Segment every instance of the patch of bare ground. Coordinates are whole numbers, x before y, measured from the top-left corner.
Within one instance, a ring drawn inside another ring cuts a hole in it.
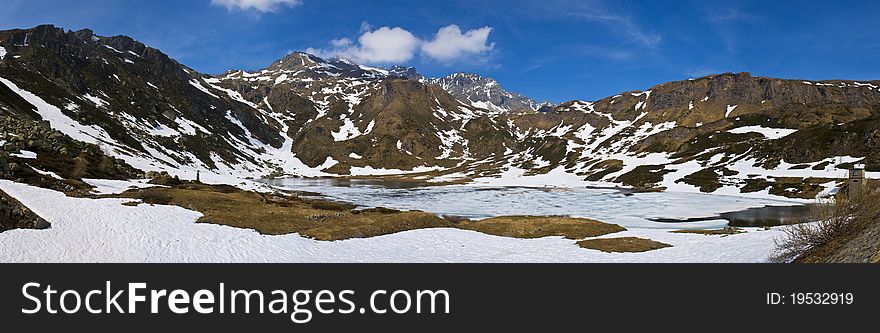
[[[335,240],[370,237],[417,229],[437,227],[450,227],[451,223],[432,214],[418,211],[400,211],[388,209],[352,210],[353,204],[299,198],[301,197],[261,193],[241,190],[231,186],[188,183],[171,187],[130,190],[122,193],[120,197],[139,199],[148,204],[174,205],[201,212],[204,216],[197,222],[224,225],[241,228],[253,229],[264,234],[275,235],[297,233],[303,236],[321,240]]]
[[[633,237],[622,237],[620,238],[602,238],[582,240],[577,242],[580,247],[588,249],[592,249],[612,253],[630,253],[645,252],[670,247],[673,245],[667,244],[648,239]]]
[[[713,235],[720,235],[724,236],[745,233],[745,231],[739,228],[735,227],[727,227],[720,229],[698,230],[692,230],[688,229],[684,230],[680,230],[670,231],[673,233],[690,234]]]
[[[493,235],[520,238],[538,238],[550,236],[560,236],[574,240],[603,235],[627,230],[618,225],[600,222],[592,219],[552,216],[502,216],[475,221],[464,221],[455,225],[459,228],[476,231]]]

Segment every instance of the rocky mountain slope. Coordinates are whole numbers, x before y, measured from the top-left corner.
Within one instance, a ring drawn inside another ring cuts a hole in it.
[[[159,51],[124,36],[98,37],[88,30],[69,32],[50,26],[40,26],[33,29],[0,32],[0,42],[6,53],[0,63],[0,113],[28,119],[45,120],[54,128],[74,139],[98,145],[106,153],[116,156],[141,169],[178,168],[182,167],[216,169],[232,165],[244,172],[265,168],[267,161],[257,158],[263,151],[256,145],[244,150],[236,142],[258,143],[266,147],[280,147],[284,139],[258,111],[218,91],[211,92],[200,74],[178,63]]]
[[[455,97],[460,100],[477,107],[500,112],[529,112],[537,110],[540,106],[534,101],[522,95],[505,91],[497,81],[491,78],[485,78],[475,74],[465,73],[455,73],[445,77],[425,79],[424,82],[430,84],[438,85]]]
[[[195,170],[234,177],[293,176],[380,176],[441,183],[474,181],[487,184],[622,185],[639,188],[809,198],[833,186],[851,163],[867,163],[870,177],[880,170],[880,82],[785,80],[730,73],[661,84],[642,91],[626,92],[593,102],[572,101],[530,112],[538,106],[526,98],[507,93],[493,80],[458,73],[444,79],[425,79],[410,67],[372,68],[341,60],[327,60],[303,53],[292,53],[259,71],[231,71],[215,76],[201,74],[126,36],[100,37],[87,30],[72,32],[47,25],[32,29],[0,31],[0,113],[24,119],[43,120],[71,138],[98,146],[102,153],[119,158],[141,171],[166,171],[193,179]]]

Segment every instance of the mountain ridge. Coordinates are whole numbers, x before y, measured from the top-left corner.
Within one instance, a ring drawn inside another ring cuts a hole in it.
[[[89,30],[74,32],[48,26],[0,32],[0,45],[5,53],[0,62],[0,113],[44,120],[74,139],[102,146],[102,150],[144,171],[164,171],[191,174],[198,170],[236,177],[293,176],[380,176],[439,183],[519,183],[531,177],[543,184],[567,185],[614,184],[649,190],[659,189],[777,197],[810,198],[837,185],[848,165],[865,163],[870,173],[880,171],[880,81],[825,80],[817,81],[754,77],[747,73],[726,73],[658,84],[643,91],[635,90],[589,102],[576,100],[541,107],[528,99],[530,112],[482,106],[465,97],[474,90],[454,94],[418,74],[412,67],[374,68],[340,60],[327,60],[300,52],[292,53],[258,71],[228,71],[217,76],[199,73],[128,37],[99,37]],[[495,80],[457,75],[484,88],[501,87]]]

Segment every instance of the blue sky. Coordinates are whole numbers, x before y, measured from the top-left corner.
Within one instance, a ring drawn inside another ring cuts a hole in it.
[[[377,65],[413,65],[424,75],[439,76],[464,70],[493,77],[508,89],[541,100],[597,99],[624,91],[644,89],[659,83],[716,73],[749,71],[755,75],[803,79],[880,79],[880,27],[876,17],[880,10],[879,1],[657,1],[567,0],[515,1],[482,0],[414,1],[252,0],[128,1],[93,0],[73,1],[5,0],[0,11],[0,29],[32,27],[46,22],[72,30],[90,28],[100,35],[128,35],[164,51],[182,63],[206,73],[218,73],[228,69],[260,69],[291,51],[308,50],[327,56],[338,55]]]

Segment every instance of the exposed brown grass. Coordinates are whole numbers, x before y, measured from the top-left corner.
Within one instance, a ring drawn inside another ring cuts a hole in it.
[[[584,248],[597,250],[605,252],[624,252],[628,253],[643,252],[671,247],[671,245],[647,239],[632,237],[622,237],[620,238],[603,238],[582,240],[576,243],[581,247]]]
[[[466,217],[455,215],[451,215],[447,214],[445,215],[441,215],[442,218],[454,224],[458,224],[464,222],[470,222],[470,219]]]
[[[432,214],[417,211],[405,212],[383,209],[356,211],[350,210],[351,205],[327,201],[309,200],[291,196],[282,196],[245,191],[229,187],[197,184],[187,184],[169,188],[156,188],[126,191],[119,196],[141,199],[148,203],[146,199],[161,198],[160,204],[171,204],[198,211],[205,215],[197,222],[218,224],[241,228],[253,229],[261,233],[273,235],[296,233],[319,240],[334,240],[375,236],[416,229],[451,226],[448,222]]]
[[[132,198],[139,199],[145,203],[149,204],[168,205],[173,201],[173,197],[164,190],[153,188],[149,188],[145,189],[141,189],[132,191]]]
[[[810,217],[805,222],[787,226],[783,229],[785,233],[784,237],[776,240],[777,248],[770,261],[779,262],[827,262],[830,258],[845,248],[848,242],[856,238],[867,228],[880,222],[880,189],[873,183],[869,183],[869,187],[859,193],[847,194],[843,191],[832,200],[823,200],[812,207]],[[872,244],[863,244],[862,247],[875,248],[880,240],[875,239]]]
[[[619,225],[605,223],[585,218],[531,216],[502,216],[476,221],[469,221],[456,224],[459,228],[477,231],[493,235],[520,238],[537,238],[549,236],[561,236],[574,240],[614,233],[627,230]]]
[[[375,208],[360,210],[352,210],[352,204],[307,199],[279,194],[267,194],[241,190],[230,186],[189,183],[178,186],[128,190],[119,197],[140,199],[145,203],[175,205],[200,212],[205,215],[197,222],[218,224],[241,228],[253,229],[264,234],[277,235],[294,233],[320,240],[335,240],[371,237],[417,229],[441,227],[465,229],[493,235],[521,238],[536,238],[548,236],[562,236],[573,240],[587,238],[626,230],[619,226],[589,219],[554,216],[543,217],[523,216],[496,217],[478,221],[472,221],[462,217],[450,216],[441,217],[421,211],[402,211],[385,208]]]

